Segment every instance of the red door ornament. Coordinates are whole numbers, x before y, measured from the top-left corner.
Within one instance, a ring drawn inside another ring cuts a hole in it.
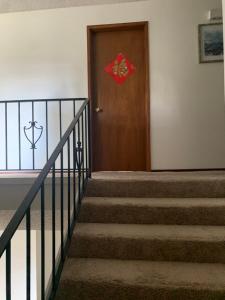
[[[127,78],[135,72],[135,68],[133,64],[129,62],[129,60],[121,53],[117,55],[116,59],[107,66],[105,68],[105,72],[112,76],[112,77],[116,82],[118,84],[123,84],[127,79]]]

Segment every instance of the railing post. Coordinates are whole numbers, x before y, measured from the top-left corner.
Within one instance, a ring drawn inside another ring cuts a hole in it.
[[[56,226],[56,219],[55,214],[56,206],[55,202],[56,198],[56,194],[55,187],[56,189],[55,171],[55,164],[54,162],[52,169],[52,286],[53,292],[56,288],[56,277],[55,279],[56,273],[56,268],[55,259],[56,253],[55,249],[56,245],[56,230],[55,232]]]
[[[19,170],[21,170],[21,122],[20,117],[21,119],[21,114],[20,110],[21,110],[20,106],[20,102],[18,102],[18,144],[19,160]]]
[[[11,240],[10,240],[6,249],[6,296],[7,300],[11,300]]]
[[[61,210],[60,214],[61,224],[61,260],[64,261],[64,176],[63,171],[64,173],[63,154],[63,147],[60,156],[60,194]]]
[[[31,219],[30,208],[29,208],[26,215],[26,288],[27,300],[30,300],[31,298]]]
[[[88,103],[88,155],[89,153],[88,158],[88,170],[89,168],[88,172],[89,178],[91,178],[92,168],[92,146],[91,129],[91,111],[90,100]]]
[[[70,203],[71,197],[71,181],[70,164],[70,138],[69,136],[67,143],[67,156],[68,166],[67,164],[68,171],[67,180],[68,180],[67,184],[68,190],[67,189],[68,203],[68,234],[70,239],[71,237],[71,207]]]
[[[41,188],[41,300],[45,300],[45,194],[44,183],[43,181]]]
[[[74,212],[73,210],[74,216],[74,220],[76,217],[76,213],[77,215],[76,208],[76,163],[77,165],[76,156],[77,158],[76,153],[76,124],[73,130],[73,200]]]
[[[32,122],[31,120],[32,124],[31,122],[32,126],[31,128],[32,130],[32,162],[33,170],[35,170],[35,150],[34,135],[34,125],[33,127],[34,121],[34,101],[30,102],[32,103]]]
[[[49,155],[48,151],[49,153],[48,146],[48,103],[49,102],[45,101],[45,111],[46,127],[46,159],[47,157],[46,163],[48,160]]]
[[[7,114],[8,114],[7,109],[7,103],[5,103],[5,160],[6,172],[8,169],[8,129]]]
[[[87,113],[88,115],[88,106],[86,106],[85,109],[85,165],[86,177],[85,179],[87,180],[89,172],[88,167],[88,118]]]
[[[81,127],[81,133],[82,137],[81,135],[82,147],[82,159],[81,163],[82,179],[82,192],[83,194],[84,184],[84,160],[85,162],[84,153],[84,112],[83,110],[81,117],[82,126]]]
[[[76,151],[77,160],[76,158],[78,170],[78,201],[80,207],[81,199],[81,162],[82,164],[81,152],[80,129],[80,117],[78,120],[78,139]]]

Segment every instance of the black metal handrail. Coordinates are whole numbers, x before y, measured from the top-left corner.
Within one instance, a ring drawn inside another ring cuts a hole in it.
[[[73,119],[76,114],[78,104],[84,102],[87,98],[68,98],[62,99],[58,98],[56,99],[43,99],[9,100],[0,100],[0,125],[1,129],[0,144],[0,171],[12,171],[23,170],[25,171],[36,170],[40,171],[48,160],[52,149],[53,150],[63,134],[64,128],[68,127],[68,119]],[[52,136],[58,137],[53,140]]]
[[[6,299],[11,300],[11,273],[12,269],[11,260],[11,241],[21,223],[25,218],[26,222],[25,228],[26,230],[26,299],[30,299],[31,295],[31,229],[32,205],[38,194],[40,194],[40,199],[41,208],[40,212],[41,228],[41,300],[54,298],[65,257],[65,252],[68,246],[74,226],[75,226],[81,203],[81,202],[90,173],[90,113],[88,100],[84,100],[84,102],[68,128],[48,161],[37,178],[0,238],[0,259],[5,252],[6,256]],[[49,291],[46,291],[45,264],[45,199],[45,182],[49,175],[51,175],[52,192],[51,196],[52,204],[51,210],[52,222],[52,267],[51,282]],[[56,161],[60,158],[60,171],[59,175],[60,183],[60,224],[61,240],[59,261],[57,264],[56,256],[57,252],[56,247]],[[65,207],[65,190],[64,153],[67,149],[67,201],[67,223],[66,228],[64,219]],[[63,235],[67,226],[66,236]],[[72,189],[71,186],[71,179],[72,181]],[[71,138],[73,142],[71,145]]]

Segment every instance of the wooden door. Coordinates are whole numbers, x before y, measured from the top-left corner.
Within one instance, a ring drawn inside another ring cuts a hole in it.
[[[89,96],[91,103],[92,147],[92,171],[146,171],[150,170],[150,151],[149,106],[148,41],[148,22],[142,22],[140,23],[135,23],[112,25],[88,26],[89,83]]]

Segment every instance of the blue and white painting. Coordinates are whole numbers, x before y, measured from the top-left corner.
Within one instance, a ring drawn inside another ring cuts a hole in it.
[[[200,44],[201,42],[200,49],[201,53],[200,54],[200,61],[203,62],[210,62],[223,61],[224,52],[223,41],[223,28],[222,24],[209,24],[207,25],[200,25]]]

